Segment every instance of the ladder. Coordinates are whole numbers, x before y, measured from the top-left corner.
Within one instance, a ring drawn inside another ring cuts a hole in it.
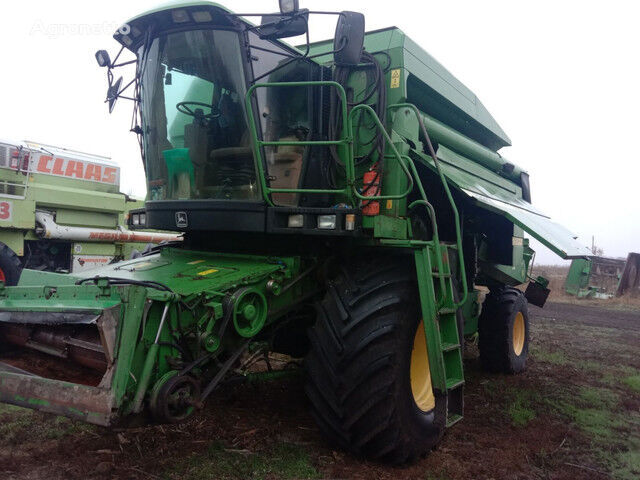
[[[454,295],[454,287],[449,258],[449,249],[457,249],[455,245],[442,244],[438,245],[428,241],[426,246],[414,250],[417,270],[420,299],[433,387],[436,394],[447,396],[447,428],[463,419],[463,393],[464,385],[462,332],[458,332],[456,313],[458,309]],[[444,291],[440,288],[444,282]]]

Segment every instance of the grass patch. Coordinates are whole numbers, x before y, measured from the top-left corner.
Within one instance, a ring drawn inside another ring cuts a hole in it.
[[[450,477],[445,475],[446,474],[439,474],[427,473],[425,480],[450,480]]]
[[[595,437],[596,440],[602,440],[606,441],[615,437],[615,427],[622,427],[624,424],[616,419],[610,412],[603,409],[591,408],[578,408],[572,407],[572,416],[575,424],[583,431]]]
[[[558,398],[548,400],[547,404],[560,414],[572,420],[576,427],[585,433],[595,442],[605,443],[616,440],[617,436],[616,428],[620,428],[625,426],[624,418],[617,409],[619,398],[616,393],[606,388],[588,387],[583,386],[576,391],[567,391]]]
[[[578,393],[578,400],[580,404],[587,407],[610,410],[614,410],[619,402],[619,398],[618,394],[611,390],[605,388],[589,387],[581,387]]]
[[[640,476],[640,441],[635,443],[633,448],[625,452],[620,453],[615,456],[613,460],[613,466],[612,471],[615,478],[623,480],[637,480]]]
[[[633,375],[623,379],[623,383],[627,385],[630,389],[636,392],[640,392],[640,375]]]
[[[497,378],[484,384],[484,392],[486,397],[505,405],[510,422],[513,426],[522,428],[527,426],[529,422],[536,418],[537,415],[533,405],[533,393],[531,390],[514,387],[506,384],[504,378]]]
[[[25,409],[24,408],[12,405],[3,403],[0,403],[0,415],[9,414],[14,414],[18,412],[29,412],[29,410]]]
[[[607,385],[613,387],[630,387],[633,391],[634,387],[627,382],[628,377],[640,377],[640,372],[636,369],[630,366],[625,365],[615,368],[611,368],[602,373],[601,381]],[[631,380],[632,385],[635,380]]]
[[[0,445],[15,445],[33,440],[46,440],[59,439],[69,435],[76,434],[88,431],[96,427],[83,423],[74,421],[64,417],[41,414],[28,409],[2,404],[0,407]]]
[[[536,418],[536,411],[532,408],[530,398],[528,392],[524,390],[519,390],[515,392],[515,397],[508,407],[508,412],[512,425],[519,427],[523,427],[527,426],[529,422]]]
[[[28,438],[29,433],[34,424],[33,419],[33,412],[29,410],[9,405],[2,405],[0,412],[0,444],[14,445],[21,442],[23,438]]]
[[[544,351],[539,349],[535,351],[534,357],[536,360],[557,365],[565,365],[570,362],[564,353],[559,351],[549,352]]]
[[[277,444],[267,451],[247,453],[226,450],[223,444],[215,441],[205,454],[193,456],[178,465],[165,473],[164,478],[191,480],[206,478],[212,478],[228,480],[235,479],[244,479],[259,480],[268,476],[283,479],[310,479],[321,478],[320,474],[311,463],[310,458],[306,450],[297,445],[284,442]]]
[[[629,377],[630,367],[615,367],[612,373],[610,364],[603,364],[602,368],[608,370],[602,377],[602,386],[581,386],[567,385],[545,401],[546,405],[558,414],[570,420],[576,429],[580,431],[590,444],[590,456],[616,479],[633,480],[640,478],[640,414],[621,408],[621,394],[618,389],[626,379],[624,373]],[[637,370],[632,369],[637,374]]]

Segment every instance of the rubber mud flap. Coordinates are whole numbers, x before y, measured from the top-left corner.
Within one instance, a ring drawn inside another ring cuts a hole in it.
[[[535,282],[530,282],[527,287],[524,295],[529,303],[538,307],[543,308],[551,291],[550,289],[546,288],[539,284]]]

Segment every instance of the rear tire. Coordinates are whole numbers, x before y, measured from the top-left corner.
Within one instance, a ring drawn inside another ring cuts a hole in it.
[[[479,341],[480,357],[483,368],[490,372],[519,373],[525,370],[528,353],[530,334],[528,310],[528,303],[522,292],[512,287],[505,287],[492,292],[486,297],[479,320]]]
[[[421,398],[413,393],[411,376],[417,375],[411,367],[414,340],[418,344],[417,328],[422,328],[419,299],[414,268],[409,261],[395,258],[371,260],[346,267],[329,286],[324,300],[320,303],[316,324],[310,331],[311,350],[306,360],[308,376],[306,391],[311,403],[313,414],[320,428],[332,443],[359,456],[395,464],[399,464],[414,460],[434,447],[442,437],[445,428],[447,397],[436,392],[426,404],[423,396],[421,405],[429,411],[423,411],[418,405]],[[430,385],[430,375],[424,379]]]
[[[19,258],[8,246],[1,242],[0,243],[0,281],[3,281],[6,286],[14,286],[18,284],[22,269],[22,265]]]

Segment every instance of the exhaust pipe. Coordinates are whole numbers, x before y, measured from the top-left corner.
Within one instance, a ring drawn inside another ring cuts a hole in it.
[[[181,241],[183,237],[179,234],[175,234],[148,232],[135,232],[120,226],[116,229],[107,229],[67,226],[62,226],[56,223],[52,213],[37,210],[35,215],[37,224],[36,233],[42,238],[60,240],[65,240],[85,242],[103,242],[107,241],[120,242],[157,243],[175,241]]]

